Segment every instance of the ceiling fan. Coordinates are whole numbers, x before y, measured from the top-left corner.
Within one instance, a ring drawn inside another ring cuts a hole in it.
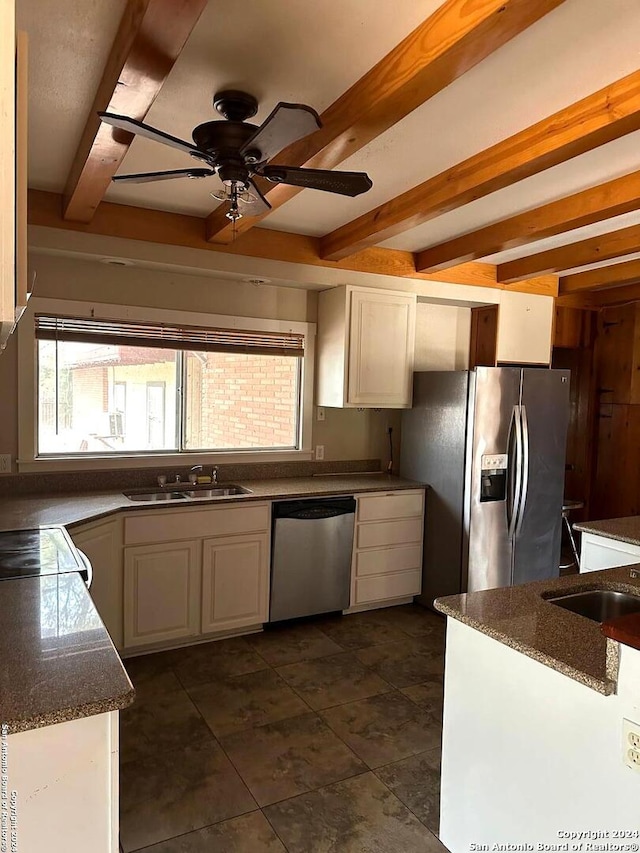
[[[230,204],[227,216],[233,223],[244,215],[260,215],[269,211],[271,206],[253,180],[256,175],[274,183],[281,183],[354,197],[369,190],[373,184],[365,172],[345,172],[273,165],[267,162],[289,145],[322,127],[318,114],[309,106],[279,102],[260,127],[246,121],[257,113],[258,101],[251,95],[237,90],[225,90],[214,95],[213,105],[224,120],[214,120],[198,125],[192,132],[193,144],[131,118],[106,112],[98,112],[100,120],[114,127],[173,147],[206,164],[207,168],[193,168],[116,176],[111,179],[118,183],[140,183],[181,178],[202,178],[218,175],[223,184],[223,191],[211,195]]]

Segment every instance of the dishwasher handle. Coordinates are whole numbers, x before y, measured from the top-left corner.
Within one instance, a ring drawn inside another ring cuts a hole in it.
[[[318,520],[331,518],[343,515],[355,513],[356,500],[352,497],[324,500],[306,500],[282,502],[275,502],[273,506],[273,513],[274,519],[285,518],[303,520]]]

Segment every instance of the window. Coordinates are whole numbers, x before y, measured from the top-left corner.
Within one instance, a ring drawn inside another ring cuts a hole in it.
[[[158,325],[35,314],[37,350],[37,455],[42,456],[94,455],[212,451],[295,450],[301,448],[301,402],[305,336],[295,333]]]

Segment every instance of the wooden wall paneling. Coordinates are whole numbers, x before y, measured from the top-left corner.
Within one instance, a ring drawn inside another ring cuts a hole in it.
[[[640,327],[638,302],[633,304],[605,308],[600,313],[598,320],[597,360],[598,364],[598,391],[603,403],[618,404],[640,404]]]
[[[587,310],[576,308],[556,306],[554,329],[554,347],[569,348],[592,347],[595,338],[594,319],[594,312]]]
[[[499,308],[498,304],[471,308],[471,326],[469,360],[469,369],[479,366],[495,366],[496,362]]]

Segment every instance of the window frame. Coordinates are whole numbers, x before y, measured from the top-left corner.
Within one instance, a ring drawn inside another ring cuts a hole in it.
[[[117,469],[250,462],[312,460],[313,383],[314,377],[316,325],[305,322],[179,311],[36,297],[32,297],[18,327],[18,468],[19,472]],[[300,448],[280,450],[202,450],[163,451],[57,456],[38,456],[37,428],[38,424],[37,347],[34,317],[36,313],[151,323],[181,323],[194,326],[303,334],[305,338],[305,354],[302,360],[299,416]]]

